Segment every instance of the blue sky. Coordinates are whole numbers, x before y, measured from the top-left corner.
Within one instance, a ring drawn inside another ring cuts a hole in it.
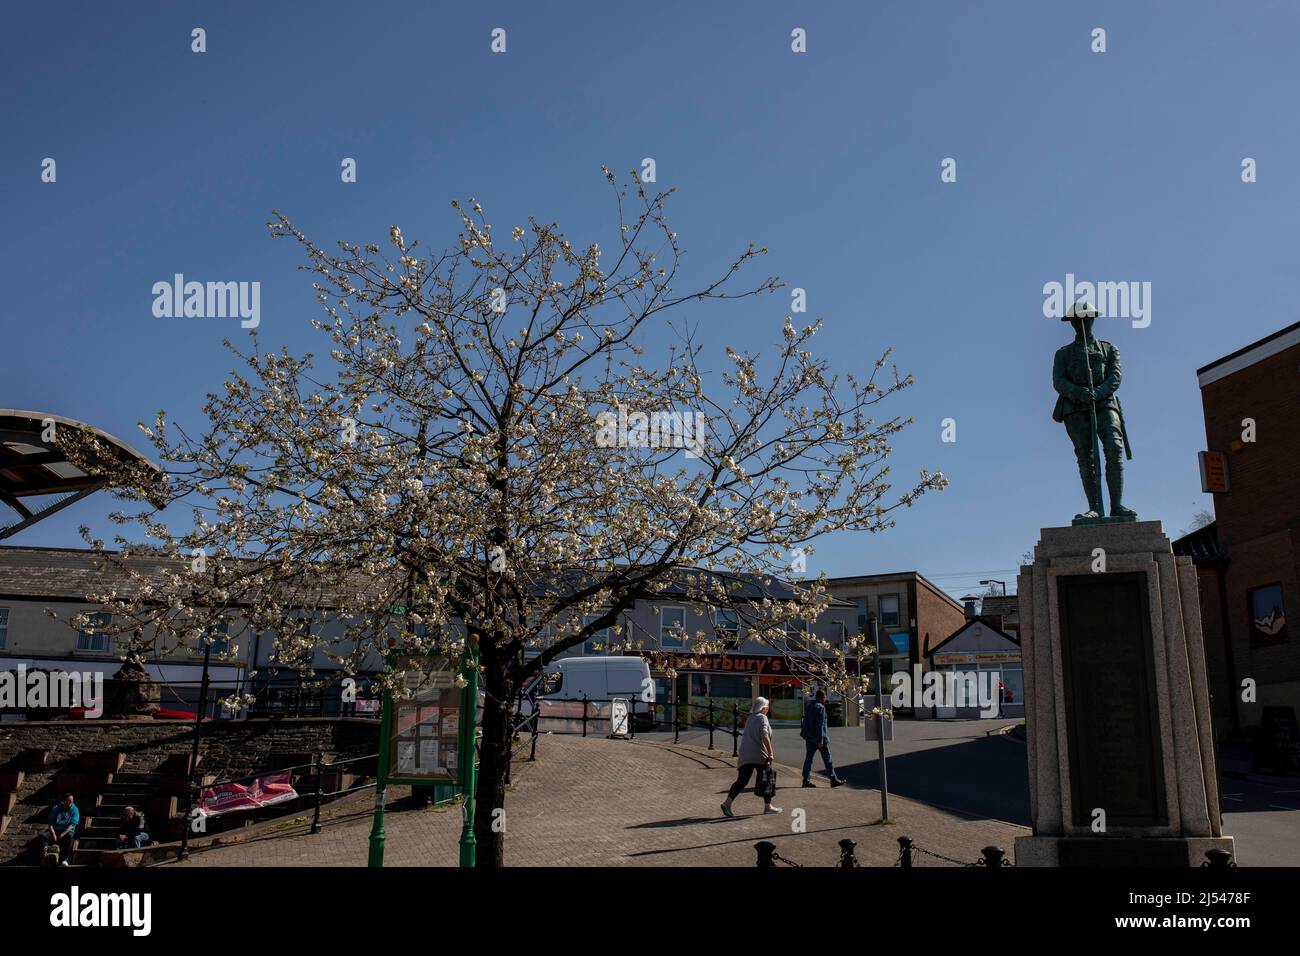
[[[1195,368],[1294,321],[1300,128],[1296,121],[1300,8],[1292,3],[896,3],[592,4],[319,3],[299,5],[254,3],[66,4],[6,13],[0,48],[6,102],[0,150],[6,301],[0,404],[82,418],[143,448],[135,424],[161,408],[187,422],[233,363],[220,340],[245,336],[235,320],[154,318],[151,285],[178,272],[196,279],[261,281],[263,344],[320,349],[307,321],[318,313],[295,246],[269,239],[264,223],[276,207],[317,240],[383,241],[391,223],[437,247],[455,238],[450,198],[476,196],[500,230],[533,215],[559,221],[575,241],[609,240],[611,208],[599,165],[626,170],[653,156],[660,185],[678,187],[669,215],[701,276],[752,241],[772,250],[763,267],[807,291],[810,313],[826,320],[818,345],[840,370],[866,369],[885,345],[918,382],[891,405],[917,422],[895,445],[894,472],[901,486],[923,466],[944,471],[952,487],[899,514],[898,527],[882,535],[823,540],[808,570],[836,575],[916,568],[958,595],[986,576],[1007,579],[1042,527],[1067,523],[1083,502],[1065,430],[1051,420],[1050,360],[1069,328],[1042,315],[1044,282],[1078,279],[1152,283],[1151,326],[1104,319],[1097,332],[1121,348],[1127,378],[1121,390],[1134,449],[1126,503],[1176,535],[1210,499],[1200,492],[1196,456],[1205,439]],[[696,309],[702,339],[718,356],[726,342],[755,351],[776,339],[790,300],[784,295]],[[93,497],[5,543],[76,546],[81,522],[107,534],[110,498]],[[358,160],[358,183],[340,182],[342,158]],[[206,28],[208,53],[190,52],[190,30]],[[807,29],[808,53],[791,53],[790,30]],[[1258,183],[1241,183],[1242,158],[1258,161]],[[939,182],[943,158],[957,159],[957,183]],[[43,158],[57,159],[58,182],[39,181]],[[508,31],[505,55],[488,49],[494,27]],[[1090,52],[1092,28],[1107,30],[1107,53]],[[943,418],[957,419],[957,442],[941,442]]]

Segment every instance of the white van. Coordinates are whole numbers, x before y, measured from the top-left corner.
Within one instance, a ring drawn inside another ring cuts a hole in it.
[[[644,726],[653,723],[655,688],[646,659],[638,656],[595,656],[559,659],[549,664],[540,678],[540,687],[536,683],[525,692],[522,708],[523,717],[532,713],[528,695],[534,688],[544,722],[551,718],[572,717],[571,710],[581,719],[582,699],[588,700],[588,717],[609,719],[609,701],[615,698],[626,699],[636,718],[636,726]],[[573,706],[559,706],[563,701]]]

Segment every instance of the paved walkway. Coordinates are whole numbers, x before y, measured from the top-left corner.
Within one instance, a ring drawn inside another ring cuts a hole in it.
[[[798,771],[779,765],[777,804],[784,813],[763,816],[760,800],[747,791],[735,800],[736,819],[723,819],[718,806],[735,775],[732,757],[697,746],[551,735],[540,738],[536,763],[518,763],[506,804],[506,863],[529,866],[564,865],[754,866],[754,842],[769,839],[781,855],[803,865],[828,866],[837,862],[839,839],[858,840],[857,856],[864,865],[893,866],[898,856],[897,837],[907,834],[920,846],[962,861],[976,861],[983,846],[996,844],[1012,853],[1014,838],[1029,831],[1011,824],[947,812],[901,797],[891,796],[892,825],[868,825],[879,816],[879,792],[847,786],[831,791],[824,778],[816,789],[800,789]],[[283,826],[276,835],[195,852],[182,866],[365,866],[371,821],[365,797],[356,797],[356,816],[333,820],[314,836],[303,826]],[[455,866],[461,818],[458,806],[391,810],[386,816],[386,866]],[[917,865],[939,865],[939,860],[919,856]],[[792,832],[801,819],[806,832]]]

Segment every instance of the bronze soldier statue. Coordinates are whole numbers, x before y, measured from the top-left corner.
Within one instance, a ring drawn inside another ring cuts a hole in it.
[[[1117,391],[1122,380],[1119,350],[1109,342],[1096,340],[1092,335],[1092,327],[1098,312],[1086,302],[1077,302],[1062,319],[1070,321],[1076,332],[1074,341],[1056,350],[1053,371],[1053,385],[1058,397],[1053,413],[1054,421],[1063,422],[1073,445],[1089,508],[1074,518],[1075,525],[1104,520],[1100,464],[1097,448],[1099,440],[1105,459],[1105,480],[1110,494],[1110,521],[1136,521],[1136,513],[1122,505],[1123,475],[1122,455],[1132,457]]]

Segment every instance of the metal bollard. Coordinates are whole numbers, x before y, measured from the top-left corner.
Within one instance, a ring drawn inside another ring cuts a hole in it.
[[[986,846],[982,851],[983,856],[981,861],[982,865],[991,868],[999,868],[1006,865],[1004,849],[994,846]]]
[[[1206,866],[1212,869],[1227,869],[1236,865],[1232,859],[1232,853],[1225,849],[1213,849],[1205,852],[1207,862],[1201,865]]]
[[[714,706],[713,701],[710,697],[708,707],[709,749],[714,750],[714,720],[713,716]]]
[[[775,861],[774,856],[776,849],[775,844],[765,841],[755,843],[755,849],[757,853],[757,860],[756,865],[760,868],[775,868]]]
[[[733,758],[738,757],[738,705],[733,702],[733,726],[732,730],[733,742]]]
[[[587,734],[588,704],[587,695],[584,693],[583,701],[582,726],[582,737],[586,738]]]
[[[532,722],[531,735],[530,761],[535,761],[536,757],[536,750],[538,735],[538,726],[540,714],[540,703],[534,700],[534,709]]]
[[[674,744],[679,743],[679,737],[681,726],[681,712],[680,705],[674,702],[673,707],[674,739]]]
[[[856,841],[846,838],[838,841],[841,851],[839,865],[842,868],[853,868],[859,865],[855,855]]]
[[[897,838],[900,848],[899,866],[905,868],[909,868],[913,867],[912,851],[913,843],[912,838],[905,836]]]

